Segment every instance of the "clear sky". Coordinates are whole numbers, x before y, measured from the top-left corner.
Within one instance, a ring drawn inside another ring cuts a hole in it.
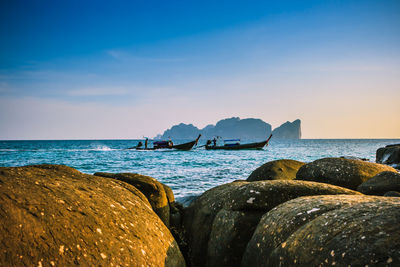
[[[227,117],[260,118],[276,127],[289,120],[302,119],[303,138],[400,138],[400,0],[352,1],[156,1],[0,1],[0,139],[64,139],[139,138],[143,136],[154,136],[173,125],[182,122],[202,127]]]

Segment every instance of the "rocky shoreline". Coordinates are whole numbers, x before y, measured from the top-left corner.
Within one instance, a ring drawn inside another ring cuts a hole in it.
[[[397,170],[387,165],[346,158],[325,158],[308,163],[285,159],[269,162],[256,169],[247,179],[221,185],[204,192],[187,207],[175,202],[172,190],[152,177],[131,173],[96,173],[92,175],[84,174],[70,167],[59,165],[37,165],[21,167],[0,167],[0,224],[1,238],[0,266],[34,265],[39,266],[68,266],[72,265],[127,266],[324,266],[328,265],[347,266],[400,266],[400,197],[400,175]]]

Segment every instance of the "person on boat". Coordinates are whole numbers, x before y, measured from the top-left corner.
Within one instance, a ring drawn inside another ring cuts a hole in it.
[[[137,143],[137,148],[140,148],[143,144],[140,140],[138,144]]]
[[[173,147],[173,143],[171,139],[169,139],[168,143],[168,147]]]
[[[213,144],[214,148],[216,145],[216,141],[217,141],[215,137],[214,136],[213,142],[212,140]]]
[[[147,149],[148,143],[148,138],[146,138],[145,141],[145,149]]]

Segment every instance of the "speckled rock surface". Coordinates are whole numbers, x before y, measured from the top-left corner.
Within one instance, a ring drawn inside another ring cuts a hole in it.
[[[242,266],[348,266],[398,266],[400,262],[400,205],[400,199],[394,198],[363,196],[340,196],[319,196],[298,198],[278,206],[263,216],[252,238],[249,242],[242,260]]]
[[[189,256],[189,260],[193,266],[236,266],[240,264],[243,253],[261,216],[268,211],[278,205],[291,199],[301,196],[330,194],[361,194],[358,192],[335,186],[320,183],[301,181],[279,180],[274,181],[238,182],[222,185],[207,191],[192,203],[185,211],[185,229],[190,249]]]
[[[174,196],[171,189],[167,186],[159,182],[155,179],[151,177],[134,173],[111,173],[100,172],[93,174],[96,176],[111,178],[126,182],[134,186],[142,192],[146,196],[150,203],[153,209],[156,213],[166,225],[169,228],[170,216],[170,208],[169,204],[170,200],[174,201]]]
[[[122,181],[84,174],[69,167],[57,165],[39,165],[35,166],[8,168],[0,168],[0,266],[73,266],[78,265],[101,266],[123,265],[140,266],[184,266],[185,262],[175,241],[168,229],[152,209],[146,197],[136,188]]]
[[[312,181],[331,184],[355,190],[362,183],[368,180],[383,171],[390,171],[395,172],[396,170],[392,167],[381,164],[374,163],[357,160],[338,158],[323,158],[310,163],[306,164],[299,169],[296,175],[296,180],[301,180]]]
[[[305,164],[305,163],[299,161],[286,159],[277,160],[268,162],[264,164],[252,172],[246,181],[274,180],[291,180],[296,178],[296,174],[299,168]]]
[[[362,193],[364,194],[373,195],[383,195],[387,192],[392,191],[400,191],[400,173],[396,172],[391,172],[387,171],[378,174],[372,178],[358,186],[357,190]]]

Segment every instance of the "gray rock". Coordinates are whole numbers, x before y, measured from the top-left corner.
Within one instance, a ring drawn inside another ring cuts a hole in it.
[[[386,192],[391,191],[400,191],[400,173],[396,172],[386,171],[378,174],[377,175],[358,186],[357,191],[358,191],[364,194],[373,195],[384,195]]]
[[[274,180],[292,180],[296,178],[296,174],[299,168],[305,164],[305,163],[299,161],[286,159],[277,160],[268,162],[264,164],[252,172],[246,181]]]
[[[252,238],[247,247],[242,262],[242,266],[321,266],[325,265],[352,266],[398,266],[400,262],[400,238],[398,234],[400,230],[400,199],[368,196],[320,196],[316,197],[302,197],[282,204],[263,216]]]
[[[301,197],[284,203],[276,207],[267,213],[263,215],[252,237],[247,246],[243,257],[241,266],[268,266],[269,257],[274,250],[283,243],[298,229],[310,221],[324,213],[344,206],[348,206],[366,199],[362,196],[345,195],[335,196],[328,196],[319,196]]]
[[[296,180],[301,180],[312,181],[331,184],[355,190],[359,185],[383,171],[388,171],[397,172],[394,168],[385,165],[363,161],[339,158],[323,158],[310,163],[306,164],[299,169],[296,175]]]
[[[400,192],[394,191],[390,191],[388,192],[387,192],[383,195],[386,197],[400,197]]]
[[[192,203],[185,211],[185,216],[184,223],[188,243],[191,249],[189,253],[189,260],[193,266],[235,266],[239,265],[247,243],[250,239],[259,220],[263,214],[278,205],[291,199],[301,196],[329,194],[360,194],[358,192],[335,186],[320,183],[301,181],[279,180],[274,181],[236,182],[220,186],[207,191]]]
[[[57,165],[37,165],[24,167],[0,168],[0,266],[102,266],[122,265],[141,266],[185,266],[185,261],[176,242],[168,229],[154,212],[148,200],[137,188],[122,181],[84,174],[69,167]]]
[[[376,161],[377,163],[390,164],[400,164],[400,144],[396,144],[398,145],[390,145],[383,148],[379,148],[376,152]]]

